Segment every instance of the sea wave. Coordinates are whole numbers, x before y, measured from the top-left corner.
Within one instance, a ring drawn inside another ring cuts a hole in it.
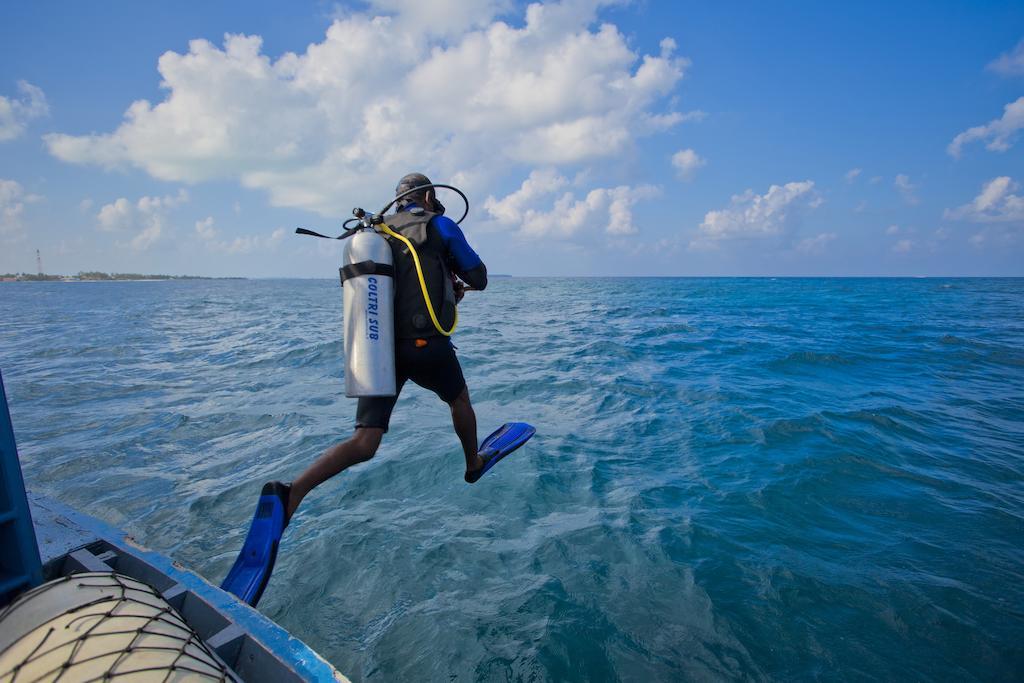
[[[1024,281],[1013,280],[887,280],[771,279],[500,279],[462,304],[456,341],[483,435],[506,420],[527,420],[539,428],[535,439],[473,487],[462,482],[464,464],[446,405],[411,383],[404,390],[379,454],[311,493],[289,528],[261,610],[320,651],[354,680],[623,680],[849,678],[1010,680],[1020,672],[1024,619],[1024,394]],[[352,433],[355,402],[344,398],[337,281],[276,281],[0,284],[0,358],[28,485],[124,528],[216,582],[231,567],[264,480],[293,477],[328,446]]]

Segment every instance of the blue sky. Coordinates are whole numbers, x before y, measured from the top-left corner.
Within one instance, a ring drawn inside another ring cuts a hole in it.
[[[34,271],[37,248],[49,273],[94,270],[213,275],[332,277],[341,254],[337,244],[292,235],[298,225],[330,233],[357,206],[380,208],[402,174],[413,169],[465,188],[473,205],[463,229],[493,272],[521,275],[1024,275],[1024,4],[1008,2],[804,3],[547,2],[374,0],[368,3],[3,3],[0,11],[0,272]]]

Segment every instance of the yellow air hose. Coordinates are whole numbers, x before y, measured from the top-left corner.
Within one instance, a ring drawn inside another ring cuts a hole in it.
[[[447,331],[443,329],[436,315],[429,296],[418,255],[410,240],[393,230],[385,223],[381,223],[380,226],[382,232],[401,241],[408,247],[413,258],[422,292],[427,309],[431,319],[437,331],[444,336],[450,336],[456,329],[458,322],[458,313],[456,308],[454,321],[452,327]]]

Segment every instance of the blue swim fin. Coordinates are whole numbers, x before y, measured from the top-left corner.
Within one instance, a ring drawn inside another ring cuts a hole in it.
[[[527,423],[517,422],[505,424],[485,439],[479,450],[479,455],[484,459],[485,463],[481,469],[471,473],[467,473],[465,478],[468,483],[474,483],[502,459],[516,450],[530,439],[536,432],[535,428]]]
[[[280,539],[286,524],[286,515],[290,485],[275,481],[266,483],[263,487],[252,523],[242,548],[234,564],[221,586],[223,590],[230,592],[245,602],[255,607],[260,599],[270,579],[276,560]]]

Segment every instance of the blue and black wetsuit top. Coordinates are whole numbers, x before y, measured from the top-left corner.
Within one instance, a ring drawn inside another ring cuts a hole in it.
[[[487,272],[484,263],[467,242],[463,233],[455,222],[440,214],[427,211],[411,203],[397,213],[387,217],[388,225],[412,243],[418,256],[429,295],[440,326],[449,330],[454,322],[456,305],[453,284],[453,273],[474,288],[482,290],[487,286]],[[388,238],[393,251],[396,285],[395,312],[395,334],[397,339],[424,338],[440,334],[434,326],[424,301],[414,261],[408,247],[399,240]]]

